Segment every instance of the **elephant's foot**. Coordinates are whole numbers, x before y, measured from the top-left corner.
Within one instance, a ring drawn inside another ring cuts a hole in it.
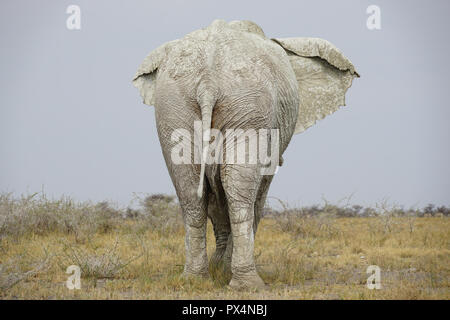
[[[209,278],[209,272],[207,266],[206,267],[194,268],[185,266],[182,276],[186,279],[195,278]]]
[[[264,282],[261,278],[257,273],[256,271],[253,272],[239,275],[239,276],[233,274],[232,278],[229,284],[230,287],[235,290],[254,289],[264,289],[267,287]]]
[[[258,274],[254,266],[250,266],[244,270],[234,270],[231,281],[230,280],[229,286],[233,289],[239,290],[246,289],[263,289],[267,287],[264,282]]]
[[[202,257],[198,259],[186,259],[189,261],[186,261],[184,267],[183,276],[187,278],[190,277],[198,277],[205,278],[209,277],[209,273],[208,262],[206,256],[207,255],[202,255]]]

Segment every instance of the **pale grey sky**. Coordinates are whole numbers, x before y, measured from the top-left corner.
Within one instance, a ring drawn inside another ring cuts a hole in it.
[[[352,202],[370,205],[385,199],[401,205],[450,204],[449,100],[450,44],[448,40],[450,1],[440,1],[284,1],[210,1],[105,1],[2,0],[0,4],[1,65],[0,82],[0,191],[12,191],[17,194],[44,190],[52,196],[69,195],[79,200],[112,200],[127,205],[134,192],[159,193],[175,193],[162,157],[156,130],[153,108],[143,104],[138,92],[131,84],[131,79],[144,57],[158,45],[210,24],[214,19],[251,20],[260,25],[269,37],[320,37],[331,41],[353,62],[361,76],[347,92],[347,106],[301,134],[294,136],[284,156],[285,162],[272,183],[270,194],[297,206],[321,202],[322,196],[334,202],[353,193]],[[66,27],[66,9],[71,3],[81,7],[81,30],[70,31]],[[381,8],[381,30],[368,31],[366,8],[373,3]]]

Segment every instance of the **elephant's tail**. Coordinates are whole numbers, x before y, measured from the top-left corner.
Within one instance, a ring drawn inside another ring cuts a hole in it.
[[[198,198],[201,198],[203,194],[203,188],[205,173],[205,169],[206,161],[208,154],[209,145],[210,137],[210,133],[212,118],[212,112],[217,100],[217,87],[215,86],[213,81],[211,81],[209,77],[204,77],[200,82],[197,91],[197,101],[199,105],[201,110],[202,124],[202,144],[203,148],[202,151],[201,166],[200,179],[198,188],[197,193]]]

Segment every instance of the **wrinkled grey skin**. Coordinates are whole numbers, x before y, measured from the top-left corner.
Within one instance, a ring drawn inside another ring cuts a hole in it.
[[[211,164],[205,166],[205,183],[200,184],[201,164],[173,164],[171,157],[172,148],[179,142],[171,140],[172,131],[183,127],[193,134],[195,121],[202,121],[203,138],[205,142],[209,141],[209,128],[216,128],[225,133],[225,129],[279,129],[280,138],[279,155],[283,154],[294,133],[299,115],[300,102],[298,81],[289,57],[290,53],[275,41],[268,39],[256,24],[246,21],[236,21],[229,23],[217,19],[209,27],[190,33],[182,39],[170,42],[160,47],[147,57],[135,78],[135,84],[141,91],[145,103],[155,105],[157,129],[164,157],[182,209],[186,235],[185,240],[186,256],[184,275],[208,276],[208,263],[206,249],[206,228],[207,216],[212,220],[216,242],[216,249],[210,261],[214,265],[222,264],[231,269],[232,277],[229,285],[234,288],[254,288],[263,287],[264,283],[256,271],[254,257],[254,237],[259,223],[269,187],[273,177],[261,175],[259,164]],[[199,197],[196,190],[201,186]]]

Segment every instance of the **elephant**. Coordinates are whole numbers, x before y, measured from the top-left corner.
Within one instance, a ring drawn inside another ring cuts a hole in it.
[[[282,155],[294,134],[301,133],[321,119],[345,105],[345,94],[355,77],[360,77],[352,63],[330,42],[317,38],[268,38],[256,23],[249,21],[234,21],[214,20],[209,26],[192,32],[180,39],[168,42],[155,49],[144,59],[133,79],[134,86],[138,88],[144,103],[155,107],[156,126],[163,155],[181,207],[185,229],[185,253],[184,276],[209,277],[209,265],[206,248],[206,229],[208,216],[212,223],[216,242],[216,249],[209,262],[213,265],[225,265],[231,272],[230,287],[234,289],[251,288],[262,288],[266,286],[256,270],[254,254],[254,238],[274,173],[262,174],[263,163],[253,163],[249,161],[207,162],[213,143],[217,138],[217,132],[222,133],[227,137],[227,130],[239,128],[232,141],[220,149],[221,154],[231,153],[236,137],[245,140],[245,156],[250,158],[250,138],[245,136],[246,130],[275,130],[278,134],[269,138],[274,153],[280,155],[276,163],[282,166]],[[184,155],[188,161],[177,163],[173,162],[174,150],[181,145],[191,152]],[[201,133],[195,137],[198,127]],[[174,139],[174,131],[179,133]],[[192,153],[193,148],[199,152]]]

